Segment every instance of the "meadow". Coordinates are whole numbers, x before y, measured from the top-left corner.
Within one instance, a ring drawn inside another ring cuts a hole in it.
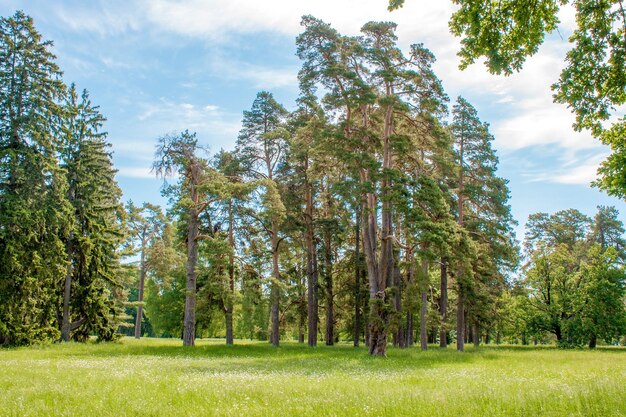
[[[225,346],[222,340],[200,340],[194,348],[183,348],[179,340],[125,338],[115,343],[71,343],[0,350],[0,416],[60,416],[64,415],[113,416],[443,416],[626,416],[626,349],[609,348],[592,351],[509,346],[472,348],[458,354],[454,349],[421,351],[417,348],[402,350],[389,348],[387,358],[369,357],[365,349],[345,345],[311,348],[293,343],[284,343],[278,349],[261,342],[236,341],[235,346]]]

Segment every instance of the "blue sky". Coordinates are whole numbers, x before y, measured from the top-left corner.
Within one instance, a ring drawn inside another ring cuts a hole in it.
[[[563,9],[558,33],[550,35],[538,55],[528,60],[523,71],[510,77],[491,76],[480,63],[462,72],[457,69],[459,41],[448,33],[447,21],[453,9],[450,1],[406,0],[405,8],[390,13],[386,9],[386,0],[319,0],[315,1],[281,0],[116,0],[98,1],[0,0],[0,15],[7,16],[19,9],[33,17],[37,28],[44,38],[54,41],[54,51],[67,83],[76,82],[78,89],[88,89],[93,102],[108,119],[105,128],[113,148],[118,181],[127,199],[165,204],[159,190],[162,182],[149,172],[157,138],[167,133],[188,129],[197,132],[200,142],[214,151],[233,148],[244,110],[249,109],[257,91],[268,90],[288,108],[293,108],[298,92],[296,75],[301,63],[295,55],[295,37],[300,31],[300,15],[311,14],[326,21],[345,34],[356,34],[363,23],[372,20],[396,21],[400,46],[405,48],[412,43],[423,42],[438,58],[435,69],[452,101],[461,94],[476,107],[482,120],[490,122],[500,162],[499,175],[510,180],[511,204],[515,218],[519,221],[518,239],[529,214],[541,211],[551,213],[562,209],[575,208],[592,216],[597,205],[614,205],[620,210],[622,221],[626,222],[626,204],[589,187],[600,161],[608,154],[608,150],[587,134],[574,132],[571,127],[573,117],[565,106],[552,103],[550,85],[557,80],[568,46],[567,39],[573,27],[573,11]]]

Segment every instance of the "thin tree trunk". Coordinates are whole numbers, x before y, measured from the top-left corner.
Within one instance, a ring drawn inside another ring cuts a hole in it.
[[[332,251],[331,242],[331,238],[330,231],[326,230],[325,235],[325,282],[326,302],[325,306],[326,316],[326,325],[325,344],[330,346],[334,344],[334,304],[333,285],[332,258],[331,249]]]
[[[313,196],[312,185],[306,176],[308,169],[308,158],[305,158],[305,207],[304,218],[306,227],[305,232],[305,241],[307,261],[306,265],[307,279],[307,306],[308,328],[308,345],[312,347],[317,345],[318,319],[318,295],[317,291],[318,281],[318,274],[315,260],[316,256],[316,252],[314,240],[313,217]]]
[[[422,261],[422,282],[420,282],[421,296],[420,323],[420,344],[421,350],[428,350],[428,343],[427,324],[426,320],[427,312],[427,297],[428,261],[424,259]]]
[[[234,225],[233,206],[232,198],[228,202],[229,224],[228,239],[230,248],[229,257],[228,273],[229,275],[229,292],[225,309],[226,333],[226,344],[231,346],[234,342],[233,325],[233,305],[235,277],[235,270],[234,266],[235,254]]]
[[[457,272],[457,286],[458,290],[457,309],[457,351],[464,351],[465,335],[465,294],[462,282],[463,278],[463,272],[461,268]],[[464,136],[462,131],[461,133],[460,141],[459,164],[460,166],[457,203],[458,220],[458,224],[462,229],[464,226],[464,164]]]
[[[447,261],[444,259],[441,260],[440,275],[440,293],[441,291],[440,304],[441,323],[440,332],[440,348],[447,348],[447,317],[448,299],[447,266]]]
[[[308,327],[308,344],[311,348],[317,345],[318,322],[318,280],[317,259],[313,222],[313,200],[312,185],[305,179],[306,186],[305,197],[305,222],[306,226],[305,235],[305,240],[307,260],[306,268],[307,272],[307,305]],[[308,162],[306,162],[306,168],[308,168]]]
[[[475,347],[478,347],[480,344],[480,324],[478,320],[475,320],[474,324],[473,339],[473,343]]]
[[[398,328],[394,337],[394,345],[396,345],[400,348],[407,348],[406,335],[406,330],[403,319],[401,321],[402,315],[402,281],[401,272],[397,261],[394,265],[393,277],[394,279],[394,285],[396,289],[394,300],[396,313],[398,318]]]
[[[278,247],[279,243],[277,222],[273,220],[271,225],[272,229],[272,237],[271,241],[272,245],[272,254],[273,276],[270,293],[271,305],[271,315],[270,313],[271,326],[270,341],[273,346],[279,346],[280,333],[279,322],[279,314],[280,290],[278,282],[280,281],[279,260]]]
[[[198,233],[198,213],[195,207],[190,209],[189,216],[189,221],[187,239],[187,259],[186,272],[187,276],[186,285],[186,291],[184,317],[183,342],[184,346],[194,346],[195,342],[195,328],[196,322],[195,318],[196,308],[196,289],[197,273],[196,269],[198,257],[198,243],[197,239]],[[197,193],[195,189],[192,190],[192,201],[197,202]]]
[[[141,246],[140,265],[140,277],[138,299],[138,303],[134,337],[139,340],[141,336],[141,330],[143,311],[143,305],[144,291],[146,272],[145,252],[146,240],[146,232],[145,227],[142,232]]]
[[[354,323],[353,346],[358,348],[359,344],[361,324],[361,306],[360,293],[361,289],[360,278],[360,228],[361,204],[357,203],[356,212],[355,219],[356,217],[355,236],[355,291],[354,295],[355,299],[355,316]]]
[[[64,286],[63,308],[63,312],[61,330],[61,340],[66,342],[70,340],[70,331],[71,327],[70,320],[70,308],[69,306],[71,294],[71,289],[73,269],[74,246],[73,241],[73,233],[70,233],[66,247],[67,256],[68,258],[68,264],[66,270],[66,274]]]
[[[415,262],[414,253],[412,249],[406,251],[406,262],[408,266],[408,274],[407,281],[408,285],[413,285],[415,282]],[[414,316],[412,311],[407,311],[407,329],[406,333],[407,343],[408,346],[413,346],[415,341]]]
[[[457,351],[464,351],[465,330],[464,297],[464,292],[460,283],[458,284],[459,290],[458,289],[457,308],[457,324],[456,329],[457,333],[456,337],[457,341]]]

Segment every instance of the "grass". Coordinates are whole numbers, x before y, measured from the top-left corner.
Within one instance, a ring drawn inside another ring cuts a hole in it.
[[[0,350],[0,416],[86,415],[97,416],[284,416],[571,416],[626,416],[626,349],[611,349],[591,351],[501,347],[470,348],[464,353],[434,349],[424,352],[414,348],[405,350],[389,349],[387,358],[370,358],[363,348],[356,349],[346,345],[311,348],[287,342],[279,348],[273,348],[264,343],[239,342],[234,346],[225,346],[222,341],[198,341],[196,348],[183,348],[178,340],[141,339],[124,339],[119,343],[97,344],[60,344],[43,347]]]

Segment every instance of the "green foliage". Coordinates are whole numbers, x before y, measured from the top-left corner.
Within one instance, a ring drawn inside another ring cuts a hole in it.
[[[622,2],[618,0],[508,0],[504,1],[482,0],[478,1],[452,0],[461,7],[450,18],[450,29],[453,34],[462,38],[461,61],[460,67],[464,68],[483,56],[490,72],[508,75],[521,69],[526,58],[536,53],[543,42],[546,34],[555,30],[559,22],[557,14],[561,5],[570,4],[576,9],[576,27],[569,40],[571,47],[566,56],[566,65],[553,87],[555,101],[568,105],[576,116],[575,130],[588,129],[597,138],[610,147],[613,152],[597,171],[603,176],[594,184],[611,194],[622,198],[626,196],[626,176],[624,172],[626,153],[624,142],[626,123],[621,106],[626,103],[626,16]],[[396,6],[396,1],[390,1],[390,7]]]
[[[555,30],[559,21],[557,15],[560,4],[564,4],[565,0],[542,0],[538,1],[524,0],[507,0],[503,1],[483,0],[476,1],[452,0],[461,7],[453,14],[450,20],[450,31],[457,36],[464,36],[461,42],[462,48],[459,54],[461,61],[460,67],[464,69],[480,57],[485,57],[487,67],[491,73],[503,73],[508,75],[521,69],[526,58],[535,54],[544,40],[546,34]]]
[[[574,210],[561,211],[551,216],[541,213],[530,216],[526,245],[529,259],[526,269],[525,280],[531,291],[528,299],[534,327],[538,330],[552,332],[561,346],[579,346],[587,343],[593,348],[599,338],[609,344],[617,342],[626,331],[625,325],[626,307],[624,303],[626,295],[625,285],[626,273],[622,264],[618,262],[618,255],[623,256],[621,241],[624,227],[616,218],[616,211],[612,208],[600,207],[592,228],[591,220]]]
[[[61,126],[61,147],[58,157],[68,185],[67,198],[73,209],[72,227],[65,242],[69,265],[67,274],[71,275],[71,289],[68,300],[70,308],[69,322],[83,322],[73,330],[72,338],[84,340],[94,333],[104,340],[111,340],[119,324],[123,300],[116,300],[116,296],[121,295],[120,268],[117,252],[123,240],[122,220],[124,213],[120,202],[121,192],[114,178],[116,172],[113,167],[105,133],[99,132],[105,120],[96,106],[92,106],[86,89],[79,98],[73,84],[67,94]],[[63,300],[62,286],[59,290]]]
[[[0,19],[0,260],[0,344],[18,345],[58,339],[56,289],[66,267],[65,249],[62,240],[68,233],[71,210],[66,200],[67,184],[55,158],[58,144],[54,135],[62,110],[58,103],[65,91],[54,56],[50,51],[51,42],[43,41],[33,25],[33,19],[17,11],[14,16]]]

